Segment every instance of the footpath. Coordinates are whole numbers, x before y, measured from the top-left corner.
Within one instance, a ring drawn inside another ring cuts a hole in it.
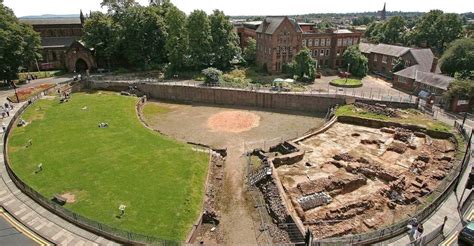
[[[18,221],[38,235],[52,243],[59,245],[119,245],[119,244],[80,228],[70,223],[47,210],[19,190],[13,182],[8,174],[5,166],[4,157],[4,151],[3,140],[0,144],[2,151],[0,158],[0,172],[1,176],[0,183],[0,206],[2,207]],[[10,117],[4,118],[2,122],[8,125],[12,117],[23,104],[15,104],[13,109],[10,113]],[[0,97],[0,104],[6,102],[6,96]],[[4,135],[2,131],[2,139]]]

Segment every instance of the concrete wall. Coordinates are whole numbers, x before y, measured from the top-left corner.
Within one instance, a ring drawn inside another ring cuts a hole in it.
[[[199,87],[158,84],[146,84],[135,84],[141,92],[145,93],[148,98],[155,99],[212,104],[216,105],[243,106],[282,110],[290,110],[306,112],[327,112],[328,108],[335,106],[337,104],[341,105],[346,103],[344,97],[338,96],[308,95],[251,91],[219,88]],[[90,82],[92,89],[118,91],[127,91],[129,84],[118,82]]]

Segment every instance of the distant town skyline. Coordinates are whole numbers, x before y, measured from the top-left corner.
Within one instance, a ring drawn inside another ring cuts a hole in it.
[[[474,11],[474,1],[458,0],[452,0],[448,1],[442,0],[419,1],[407,0],[348,0],[326,1],[302,0],[285,1],[281,0],[264,1],[246,0],[233,1],[227,0],[202,0],[198,1],[188,0],[171,0],[175,5],[188,14],[196,9],[202,9],[209,13],[216,9],[222,10],[228,15],[297,15],[315,13],[340,13],[369,12],[380,11],[385,3],[387,4],[387,11],[419,12],[427,12],[433,9],[439,9],[445,12],[463,13],[465,12]],[[53,0],[4,0],[4,4],[13,9],[15,13],[18,17],[34,15],[54,14],[58,15],[63,14],[77,14],[81,8],[84,13],[91,11],[106,11],[106,9],[100,7],[101,0],[87,0],[75,1]],[[150,0],[137,0],[141,4],[146,6]]]

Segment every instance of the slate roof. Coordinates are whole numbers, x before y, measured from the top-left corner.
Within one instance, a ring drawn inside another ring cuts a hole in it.
[[[449,85],[455,80],[454,78],[447,76],[439,74],[437,74],[429,72],[417,72],[415,81],[424,84],[444,90],[447,90]]]
[[[81,20],[78,16],[77,18],[20,18],[21,22],[33,25],[79,25],[81,24]]]
[[[432,67],[433,60],[436,58],[430,49],[411,49],[410,51],[420,67],[420,71],[426,72],[430,72]],[[435,72],[440,74],[440,70],[438,66]]]
[[[407,78],[414,79],[415,79],[416,73],[416,71],[423,71],[421,66],[419,65],[414,65],[409,67],[394,73],[394,75],[395,75]]]
[[[285,16],[267,16],[262,23],[255,32],[259,33],[263,33],[272,35],[278,28],[286,18],[292,23],[294,27],[296,32],[302,32],[302,30],[300,26],[293,20]]]
[[[371,52],[374,53],[390,56],[395,57],[399,57],[403,55],[410,50],[410,48],[401,46],[390,45],[386,44],[379,44],[377,45],[371,49]]]
[[[359,49],[361,52],[362,53],[369,54],[374,47],[377,46],[376,44],[366,43],[361,42],[359,45]]]
[[[43,48],[62,48],[69,47],[75,40],[76,42],[76,38],[72,37],[45,37],[41,38],[41,44]]]

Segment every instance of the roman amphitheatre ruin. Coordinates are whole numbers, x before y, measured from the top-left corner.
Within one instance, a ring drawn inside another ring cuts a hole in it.
[[[65,195],[65,208],[78,213],[85,212],[88,218],[117,227],[121,230],[142,233],[151,237],[162,238],[161,232],[170,230],[168,225],[161,225],[153,231],[134,226],[150,212],[149,204],[117,198],[107,193],[114,202],[128,205],[122,220],[112,213],[98,215],[83,206],[97,206],[90,198],[92,190],[79,189],[75,180],[65,181],[56,187],[43,188],[36,178],[40,175],[48,175],[48,167],[36,174],[20,165],[20,161],[54,161],[27,154],[42,144],[35,141],[31,150],[21,147],[31,129],[54,116],[56,109],[62,107],[95,120],[106,118],[109,127],[104,129],[93,128],[101,139],[117,137],[115,127],[132,135],[120,148],[141,152],[132,146],[142,137],[147,136],[144,145],[157,149],[143,154],[153,153],[153,159],[140,159],[141,154],[122,153],[109,159],[98,151],[83,158],[90,161],[97,154],[105,164],[127,158],[141,164],[130,170],[114,167],[121,181],[112,181],[105,178],[99,182],[119,182],[124,195],[143,201],[166,194],[152,204],[170,213],[158,218],[173,221],[180,228],[168,234],[168,240],[190,243],[219,244],[302,243],[307,232],[319,243],[346,243],[358,235],[368,235],[395,225],[400,226],[393,233],[403,233],[410,218],[421,216],[420,212],[439,199],[459,164],[459,151],[463,147],[454,131],[413,109],[409,103],[393,105],[367,101],[354,103],[354,99],[290,94],[140,83],[135,84],[94,81],[87,84],[76,84],[71,88],[74,92],[70,103],[58,105],[41,100],[33,103],[23,116],[32,124],[14,129],[9,149],[14,170],[20,179],[31,182],[45,197],[55,193]],[[141,173],[136,176],[137,187],[128,187],[124,171]],[[116,118],[107,111],[135,114],[132,119]],[[366,236],[358,243],[372,243],[385,238]],[[119,241],[121,236],[106,230],[94,229],[96,233],[112,233],[108,236]],[[179,201],[164,203],[174,195],[165,189],[173,189]],[[142,195],[133,194],[140,185],[149,193]],[[112,151],[113,147],[99,145],[100,149]],[[114,102],[122,109],[107,104],[108,99]],[[86,105],[88,100],[97,101],[97,105]],[[68,147],[68,139],[61,139],[63,146]],[[139,131],[142,136],[133,137],[134,131]],[[75,173],[76,165],[67,170]],[[165,179],[166,185],[160,185],[160,179]],[[160,170],[162,164],[170,169]],[[123,96],[135,93],[138,97]],[[70,129],[77,127],[71,122]],[[152,225],[155,221],[144,221]],[[101,108],[100,115],[94,115]],[[152,184],[146,179],[152,177]]]

